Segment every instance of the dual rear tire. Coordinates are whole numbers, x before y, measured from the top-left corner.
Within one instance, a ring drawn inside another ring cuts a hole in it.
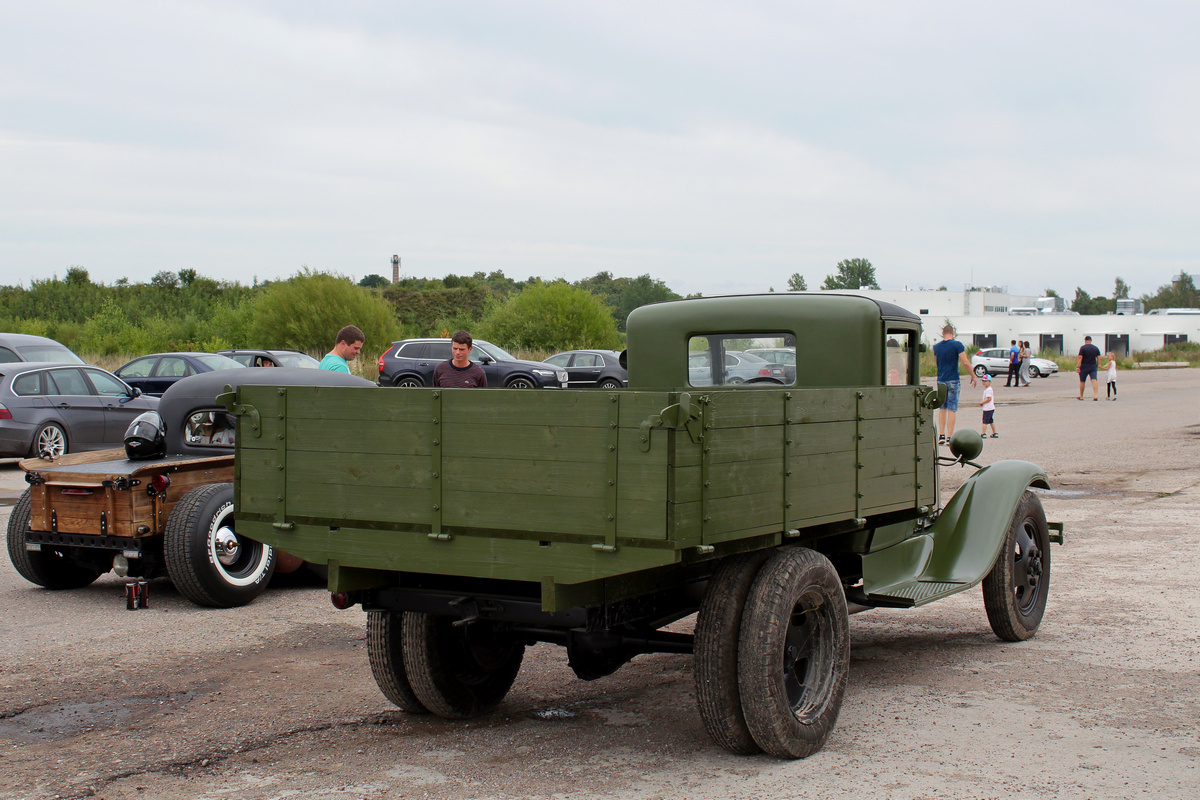
[[[376,610],[368,612],[368,655],[373,676],[385,697],[402,710],[415,714],[431,713],[447,719],[473,718],[489,712],[502,701],[515,681],[524,656],[525,644],[502,624],[482,620],[456,626],[456,618],[417,612]]]
[[[736,557],[723,564],[711,583],[697,618],[695,674],[697,697],[702,719],[712,739],[729,751],[740,755],[764,751],[779,758],[803,758],[820,750],[835,726],[848,678],[850,647],[847,606],[840,578],[829,560],[813,550],[792,547]]]

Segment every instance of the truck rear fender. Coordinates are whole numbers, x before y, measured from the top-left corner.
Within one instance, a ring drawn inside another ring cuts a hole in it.
[[[1004,543],[1012,517],[1025,490],[1032,486],[1050,488],[1044,470],[1033,463],[1021,460],[1004,460],[983,468],[964,482],[932,525],[911,538],[863,557],[864,592],[880,605],[916,606],[974,586],[988,574]]]

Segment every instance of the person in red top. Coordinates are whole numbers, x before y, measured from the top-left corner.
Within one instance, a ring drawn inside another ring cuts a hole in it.
[[[473,348],[473,340],[470,334],[464,330],[458,330],[451,338],[452,359],[438,364],[434,372],[433,383],[434,387],[455,388],[486,388],[487,384],[486,375],[479,365],[470,361],[469,356]]]

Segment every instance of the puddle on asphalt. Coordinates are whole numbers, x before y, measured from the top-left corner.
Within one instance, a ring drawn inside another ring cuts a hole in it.
[[[169,704],[190,700],[197,694],[193,691],[160,696],[43,706],[27,710],[10,718],[0,719],[0,738],[29,743],[51,741],[98,728],[108,728],[122,724]]]

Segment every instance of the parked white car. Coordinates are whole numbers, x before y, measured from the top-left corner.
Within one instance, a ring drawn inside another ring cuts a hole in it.
[[[975,375],[980,376],[987,373],[1004,376],[1008,371],[1010,348],[979,349],[972,358],[972,365]],[[1048,359],[1033,356],[1029,365],[1029,375],[1034,378],[1041,377],[1046,377],[1059,371],[1057,363]]]

